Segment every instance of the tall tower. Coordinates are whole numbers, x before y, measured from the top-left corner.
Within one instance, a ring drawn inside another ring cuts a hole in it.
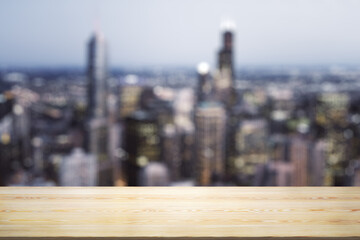
[[[234,35],[233,31],[235,28],[235,24],[229,21],[222,23],[222,46],[218,54],[218,70],[215,76],[215,80],[214,84],[215,90],[215,98],[219,101],[223,102],[228,109],[236,102],[235,96],[234,89],[234,71],[233,48],[233,43]]]
[[[106,47],[105,40],[103,36],[100,32],[96,31],[90,39],[88,46],[87,66],[88,86],[88,118],[101,118],[106,116],[106,104],[107,88],[106,84],[107,72]]]
[[[196,159],[197,163],[196,172],[196,177],[198,185],[211,185],[221,183],[225,173],[225,134],[226,116],[225,111],[221,104],[216,102],[202,102],[198,104],[195,114],[196,134],[195,141],[196,139]]]
[[[88,96],[87,119],[87,128],[86,147],[87,151],[94,155],[98,163],[98,185],[112,185],[113,183],[110,160],[108,154],[108,127],[107,120],[108,122],[107,113],[107,73],[106,50],[106,46],[104,37],[100,32],[96,31],[90,39],[88,44],[87,57]]]

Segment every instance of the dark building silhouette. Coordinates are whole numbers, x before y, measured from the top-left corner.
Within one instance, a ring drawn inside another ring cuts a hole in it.
[[[0,186],[6,185],[7,179],[11,173],[15,170],[13,166],[16,159],[13,153],[15,148],[14,144],[13,133],[13,117],[12,110],[14,102],[13,99],[8,97],[9,95],[4,92],[0,94],[0,152]]]
[[[231,108],[236,102],[236,94],[234,88],[234,69],[233,48],[234,32],[233,34],[234,24],[230,22],[225,22],[222,27],[223,31],[222,36],[222,46],[218,54],[218,70],[214,77],[215,79],[214,84],[215,96],[216,100],[220,101],[224,104],[226,108]]]
[[[160,147],[159,130],[155,116],[150,112],[139,110],[134,113],[133,115],[125,119],[124,148],[125,152],[129,155],[126,164],[126,172],[128,181],[127,184],[129,186],[138,186],[140,183],[139,179],[139,175],[142,169],[147,166],[150,162],[154,162],[159,161],[161,156]]]
[[[177,181],[181,180],[182,176],[182,172],[181,171],[182,167],[181,148],[180,136],[174,124],[166,124],[162,130],[161,143],[162,152],[161,153],[161,160],[165,163],[169,170],[170,178],[171,181]]]
[[[106,82],[107,80],[107,70],[106,49],[106,45],[104,37],[100,32],[95,32],[91,38],[88,44],[87,66],[88,86],[88,118],[101,118],[106,117],[107,107],[106,109],[107,86]]]

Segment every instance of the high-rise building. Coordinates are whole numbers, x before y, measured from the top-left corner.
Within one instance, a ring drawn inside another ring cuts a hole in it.
[[[194,108],[195,104],[194,90],[189,88],[185,88],[177,91],[176,96],[173,103],[174,111],[174,122],[176,129],[178,133],[180,153],[181,165],[181,176],[185,178],[189,178],[193,177],[194,167],[193,169],[194,159],[194,147],[195,129],[193,119]]]
[[[326,164],[324,178],[324,185],[344,185],[346,182],[346,177],[345,170],[349,163],[348,153],[347,149],[348,145],[345,132],[347,127],[349,126],[348,115],[348,111],[350,99],[347,93],[337,92],[324,92],[319,95],[316,102],[315,123],[320,130],[318,134],[326,143]]]
[[[108,156],[108,131],[107,100],[107,72],[106,49],[105,39],[101,33],[97,31],[92,36],[88,44],[87,66],[88,86],[88,96],[87,119],[87,134],[85,146],[88,151],[89,152],[94,155],[98,162],[98,185],[112,185],[113,183],[111,166],[111,162]]]
[[[225,108],[230,108],[236,101],[236,95],[234,89],[234,71],[233,48],[233,43],[234,35],[233,31],[235,27],[234,23],[230,22],[224,22],[222,25],[223,34],[222,32],[222,46],[218,54],[218,70],[215,75],[214,87],[216,100],[220,101],[225,104]]]
[[[79,148],[75,148],[70,154],[62,158],[59,175],[60,181],[61,186],[96,186],[97,182],[97,164],[94,156],[90,154],[86,154],[83,150]]]
[[[101,186],[105,186],[112,185],[112,176],[111,163],[108,152],[109,147],[108,142],[109,144],[109,129],[107,125],[107,119],[103,118],[93,118],[88,121],[87,130],[88,131],[87,146],[90,153],[94,155],[97,160],[98,164],[98,184]]]
[[[124,144],[124,149],[128,156],[126,163],[126,171],[128,182],[126,183],[130,186],[137,186],[140,184],[139,177],[142,169],[147,166],[151,162],[161,161],[160,160],[161,157],[159,133],[159,128],[155,116],[151,112],[147,111],[140,110],[137,111],[131,116],[125,119]]]
[[[307,186],[309,183],[308,171],[309,153],[309,145],[307,140],[299,137],[293,137],[292,139],[291,137],[290,154],[290,162],[291,162],[293,166],[292,183],[293,186]]]
[[[234,38],[233,30],[235,29],[235,25],[234,23],[230,21],[225,21],[227,22],[223,22],[221,27],[223,31],[222,40],[223,45],[222,48],[219,53],[218,64],[219,69],[221,70],[225,68],[229,68],[231,72],[231,76],[234,76],[233,61],[233,36]]]
[[[270,159],[271,161],[280,162],[288,162],[289,160],[289,141],[287,136],[283,134],[274,134],[269,137],[268,143],[269,141],[269,151]]]
[[[198,104],[195,113],[195,118],[196,134],[195,138],[196,150],[196,177],[198,185],[211,185],[221,183],[225,174],[225,138],[226,116],[225,111],[221,104],[217,102],[202,102]]]
[[[88,118],[101,118],[106,116],[107,108],[106,109],[107,87],[107,70],[106,49],[106,45],[104,37],[100,32],[95,32],[91,38],[88,44],[87,66],[88,86]]]
[[[309,184],[311,186],[323,186],[324,184],[324,177],[326,166],[326,152],[327,148],[326,143],[324,140],[320,140],[315,142],[311,146],[311,161],[309,161],[309,179],[310,177]]]
[[[181,180],[182,174],[181,170],[182,168],[181,150],[180,137],[175,125],[173,124],[166,124],[162,130],[161,143],[162,152],[161,156],[162,160],[167,166],[169,170],[170,176],[170,181],[177,181]]]
[[[120,92],[120,104],[119,115],[121,119],[128,117],[132,114],[137,110],[139,109],[140,105],[140,99],[142,91],[143,90],[141,86],[135,85],[125,85],[121,87]]]
[[[213,93],[213,98],[214,100],[222,103],[226,111],[227,120],[225,134],[225,161],[226,171],[230,177],[231,168],[231,164],[232,160],[236,157],[235,151],[235,135],[233,129],[235,129],[239,123],[239,119],[233,110],[237,102],[237,94],[235,90],[234,83],[234,78],[235,74],[234,67],[234,48],[233,50],[235,24],[231,21],[227,21],[222,23],[221,30],[222,30],[221,39],[222,45],[218,53],[217,65],[217,69],[214,74]]]
[[[6,183],[10,174],[9,173],[14,170],[12,166],[13,166],[16,159],[14,157],[14,150],[16,150],[14,147],[14,124],[14,119],[12,111],[14,101],[8,97],[10,95],[6,93],[0,93],[0,157],[0,186],[4,186]]]
[[[260,118],[258,119],[249,119],[241,121],[239,125],[237,130],[232,130],[236,132],[235,141],[235,147],[237,155],[231,163],[231,170],[238,174],[241,180],[240,185],[252,185],[253,179],[256,173],[256,170],[258,166],[267,162],[269,158],[268,154],[267,143],[267,124],[265,120]]]

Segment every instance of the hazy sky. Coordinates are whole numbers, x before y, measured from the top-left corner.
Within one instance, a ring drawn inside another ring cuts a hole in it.
[[[111,66],[130,66],[159,65],[172,66],[176,65],[192,66],[201,61],[206,61],[212,64],[216,63],[216,53],[220,45],[220,24],[223,19],[232,19],[236,24],[236,52],[235,56],[237,65],[250,64],[360,64],[360,1],[356,0],[105,0],[99,1],[77,0],[0,0],[0,66],[51,66],[70,65],[85,66],[85,50],[88,39],[98,22],[107,40],[109,47],[109,59]]]

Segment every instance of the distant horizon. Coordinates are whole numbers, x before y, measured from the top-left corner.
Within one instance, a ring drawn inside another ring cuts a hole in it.
[[[243,69],[254,68],[263,69],[280,68],[329,68],[343,67],[346,68],[360,68],[360,63],[346,63],[330,64],[326,63],[312,64],[307,63],[291,64],[279,64],[269,64],[250,64],[236,65],[235,68],[236,71]],[[133,65],[113,66],[109,66],[108,69],[110,71],[133,70],[137,70],[142,71],[158,69],[163,70],[192,70],[196,71],[198,65],[187,65]],[[16,65],[8,66],[0,65],[0,70],[16,69],[23,70],[47,70],[51,71],[62,70],[86,70],[86,65],[49,65]],[[211,70],[215,70],[215,66],[211,66]]]

